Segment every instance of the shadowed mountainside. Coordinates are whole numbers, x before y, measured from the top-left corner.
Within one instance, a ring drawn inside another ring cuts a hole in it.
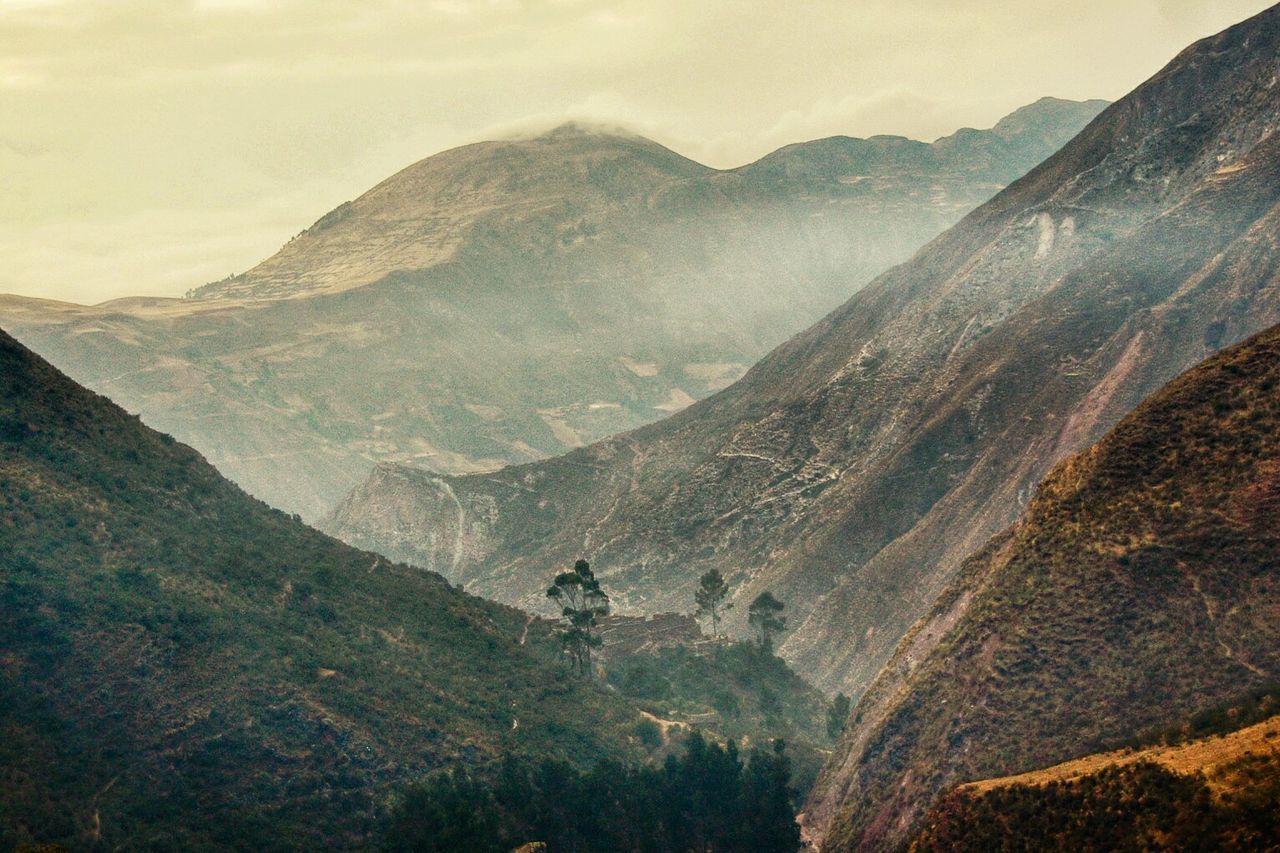
[[[552,455],[657,419],[731,383],[767,350],[809,324],[879,272],[897,262],[1056,149],[1104,106],[1047,99],[1016,112],[989,131],[966,130],[931,145],[896,137],[836,138],[790,146],[746,167],[713,171],[641,137],[571,124],[541,136],[465,146],[426,158],[329,213],[259,266],[180,300],[128,299],[90,307],[0,297],[0,324],[76,379],[200,450],[227,476],[271,504],[313,520],[329,510],[379,462],[403,462],[445,473],[483,471]]]
[[[478,593],[528,607],[538,596],[542,568],[588,553],[620,605],[638,613],[684,608],[701,573],[715,567],[732,581],[739,605],[769,588],[791,604],[791,628],[781,654],[828,689],[860,694],[912,623],[929,609],[963,559],[1015,519],[1051,464],[1095,441],[1141,400],[1207,355],[1280,320],[1280,134],[1280,90],[1274,73],[1280,49],[1280,10],[1273,9],[1188,49],[1128,97],[1108,108],[1065,148],[813,327],[777,349],[732,387],[664,421],[551,460],[479,476],[441,478],[400,466],[380,466],[325,523],[326,529],[353,543],[439,570]]]
[[[548,631],[538,622],[524,643],[525,614],[462,594],[438,576],[344,546],[243,494],[190,449],[148,429],[107,400],[84,390],[0,332],[0,845],[59,842],[76,849],[239,849],[354,848],[368,845],[391,792],[418,775],[445,764],[472,764],[508,751],[567,759],[586,767],[602,756],[640,755],[632,734],[640,718],[632,707],[599,689],[570,683],[550,658]]]
[[[896,849],[943,792],[960,783],[1025,772],[1107,747],[1147,730],[1172,726],[1280,678],[1280,382],[1280,326],[1220,354],[1169,384],[1087,451],[1062,462],[1042,483],[1025,516],[968,560],[929,614],[913,627],[853,712],[848,728],[806,805],[808,832],[826,850]]]

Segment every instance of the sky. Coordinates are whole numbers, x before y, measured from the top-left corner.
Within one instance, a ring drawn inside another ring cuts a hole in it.
[[[173,295],[253,266],[327,211],[412,162],[449,147],[574,120],[600,121],[631,128],[706,164],[726,168],[748,162],[784,144],[833,135],[898,134],[929,141],[963,126],[991,127],[1001,116],[1042,96],[1118,99],[1156,71],[1184,47],[1269,6],[1257,0],[593,0],[0,0],[0,292],[92,303],[127,295]]]

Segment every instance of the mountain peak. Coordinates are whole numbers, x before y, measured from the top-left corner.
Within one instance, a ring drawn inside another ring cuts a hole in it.
[[[654,145],[658,144],[625,126],[605,122],[577,119],[571,119],[546,130],[532,135],[533,139],[552,141],[558,140],[595,138],[604,139],[617,139],[643,142]],[[513,139],[530,138],[523,135],[515,135]]]
[[[266,260],[244,274],[200,288],[195,294],[202,298],[280,299],[343,291],[378,282],[395,273],[415,273],[448,264],[488,226],[499,222],[506,228],[558,209],[576,223],[604,217],[609,211],[655,195],[671,183],[715,172],[636,133],[608,125],[571,121],[548,130],[460,146],[430,156],[399,171],[354,200],[336,207]]]
[[[991,132],[998,136],[1008,138],[1037,130],[1047,123],[1059,121],[1064,114],[1075,114],[1083,109],[1098,114],[1109,105],[1108,101],[1100,99],[1092,99],[1084,101],[1069,100],[1050,96],[1045,96],[1030,104],[1020,107],[1002,118],[991,128]]]

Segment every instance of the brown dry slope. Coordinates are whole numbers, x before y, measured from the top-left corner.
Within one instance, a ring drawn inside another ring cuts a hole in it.
[[[1180,745],[1099,754],[1031,773],[965,785],[945,797],[925,819],[923,831],[911,841],[911,851],[995,850],[1170,849],[1273,850],[1280,841],[1280,716],[1224,735]]]
[[[1141,406],[1091,449],[1061,463],[1042,484],[1025,517],[970,559],[928,616],[916,624],[854,710],[848,729],[807,803],[808,832],[828,850],[893,849],[907,837],[930,805],[955,784],[1024,772],[1098,750],[1147,730],[1174,725],[1280,678],[1280,326],[1221,353],[1173,382]]]
[[[466,146],[426,158],[331,212],[258,267],[181,300],[123,300],[92,307],[0,298],[0,323],[78,380],[201,450],[219,469],[260,498],[313,519],[332,508],[378,462],[399,461],[447,473],[465,473],[540,458],[652,421],[732,382],[761,356],[1030,168],[1083,126],[1103,104],[1045,100],[1013,114],[989,131],[963,131],[931,145],[899,138],[832,139],[788,147],[740,170],[714,171],[637,136],[570,125],[541,136]]]
[[[437,568],[479,593],[530,606],[548,567],[588,553],[619,606],[636,611],[687,610],[699,574],[715,567],[731,578],[739,603],[769,587],[790,603],[792,631],[781,653],[828,688],[860,693],[912,623],[926,611],[965,557],[1015,518],[1052,462],[1093,442],[1145,396],[1213,351],[1280,320],[1280,160],[1279,11],[1275,9],[1190,48],[1139,89],[1107,110],[1057,154],[812,328],[778,348],[729,389],[662,422],[549,461],[476,477],[437,478],[397,467],[380,467],[329,520],[326,528],[354,543]]]

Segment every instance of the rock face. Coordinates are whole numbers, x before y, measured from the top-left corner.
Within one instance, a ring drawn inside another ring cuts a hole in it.
[[[1134,93],[1107,109],[1065,148],[804,333],[779,347],[730,388],[664,421],[547,461],[475,477],[432,478],[383,468],[330,518],[326,528],[351,542],[442,570],[472,590],[516,604],[532,604],[548,567],[588,556],[617,605],[638,612],[687,609],[699,574],[717,567],[734,585],[737,620],[757,593],[769,588],[791,605],[783,656],[826,688],[860,695],[910,625],[930,607],[964,558],[1014,520],[1051,464],[1087,446],[1155,389],[1221,347],[1280,320],[1276,233],[1280,222],[1280,87],[1276,83],[1280,11],[1273,10],[1189,49]]]
[[[0,299],[0,324],[76,378],[197,448],[237,483],[278,507],[314,518],[329,510],[379,462],[405,462],[445,474],[481,471],[555,454],[657,419],[729,384],[770,348],[807,326],[879,272],[902,259],[1057,148],[1104,105],[1047,100],[1023,109],[988,131],[964,131],[931,145],[898,138],[832,139],[792,146],[741,169],[714,171],[640,137],[571,125],[535,138],[473,144],[430,157],[334,210],[250,272],[200,289],[186,300],[123,300],[92,308],[21,299]]]
[[[898,849],[936,798],[957,784],[1034,770],[1110,746],[1152,729],[1179,725],[1199,712],[1219,707],[1280,677],[1280,333],[1279,326],[1224,352],[1179,378],[1139,407],[1094,447],[1061,463],[1042,484],[1024,517],[963,564],[956,581],[908,634],[860,702],[806,806],[809,835],[826,850]]]

